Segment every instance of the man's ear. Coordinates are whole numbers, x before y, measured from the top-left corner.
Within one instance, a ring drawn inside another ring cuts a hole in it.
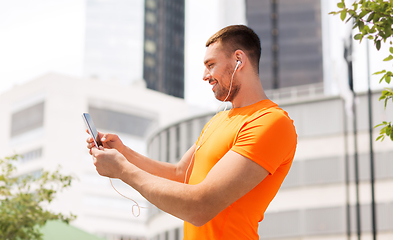
[[[237,69],[238,69],[242,68],[245,62],[246,60],[247,62],[247,57],[245,53],[243,52],[245,51],[240,50],[236,50],[234,54],[235,59],[237,63]]]

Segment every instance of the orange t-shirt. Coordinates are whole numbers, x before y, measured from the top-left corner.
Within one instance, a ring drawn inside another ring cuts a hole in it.
[[[196,144],[199,148],[195,154],[194,164],[190,178],[189,184],[197,184],[203,181],[214,165],[230,150],[238,153],[254,161],[267,170],[270,174],[252,190],[225,209],[203,226],[197,227],[187,222],[184,223],[184,240],[212,240],[259,239],[258,232],[258,223],[263,220],[264,213],[279,189],[291,166],[296,149],[297,137],[293,123],[287,113],[270,100],[263,100],[257,103],[241,108],[236,108],[219,113],[206,124]]]

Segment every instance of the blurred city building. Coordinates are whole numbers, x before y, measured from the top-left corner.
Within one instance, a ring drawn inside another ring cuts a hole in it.
[[[293,240],[297,239],[330,240],[339,240],[346,239],[346,227],[348,223],[353,237],[356,233],[356,213],[355,208],[356,202],[354,180],[354,156],[352,119],[345,116],[345,104],[339,96],[326,96],[322,91],[318,91],[318,85],[313,84],[283,89],[267,91],[269,98],[276,102],[287,112],[294,121],[298,136],[298,144],[296,156],[292,167],[279,192],[269,207],[259,229],[260,239]],[[215,113],[211,113],[180,121],[175,124],[171,124],[152,135],[148,144],[148,153],[150,157],[166,162],[176,163],[182,155],[197,139],[204,125]],[[386,140],[374,144],[376,202],[378,239],[393,239],[393,193],[392,191],[393,179],[392,142]],[[367,97],[366,93],[360,93],[358,101],[358,147],[360,182],[360,202],[362,235],[371,239],[370,176],[370,162],[368,132],[368,112]],[[155,208],[149,209],[148,232],[151,240],[177,240],[182,231],[182,221]],[[383,106],[378,102],[379,92],[375,92],[372,97],[373,103],[373,110],[372,114],[374,123],[393,118],[393,109],[391,105],[385,111]],[[350,215],[349,222],[346,213],[347,200],[350,205]],[[374,140],[379,132],[377,128],[374,132]],[[350,182],[348,189],[346,183],[346,176]],[[350,166],[346,168],[347,160]]]
[[[113,0],[109,1],[95,0],[86,0],[85,11],[85,29],[84,74],[85,77],[95,78],[106,81],[115,79],[124,84],[129,84],[142,78],[142,72],[143,66],[142,62],[143,56],[143,20],[144,0]]]
[[[184,57],[185,13],[185,0],[145,0],[145,7],[144,30],[144,46],[143,75],[147,85],[147,88],[162,92],[174,96],[184,98]]]
[[[1,114],[0,123],[0,158],[16,154],[22,155],[17,164],[18,174],[28,174],[39,175],[43,169],[52,171],[61,165],[61,172],[65,174],[71,174],[77,177],[70,189],[61,193],[48,207],[56,211],[60,211],[66,214],[71,212],[79,217],[71,224],[86,231],[111,240],[143,240],[148,236],[148,229],[146,225],[149,220],[147,209],[143,208],[139,217],[134,217],[133,212],[137,215],[138,211],[133,202],[120,196],[111,186],[109,179],[98,175],[86,148],[86,140],[88,136],[81,116],[82,112],[89,112],[98,130],[104,132],[109,132],[118,134],[124,143],[142,154],[146,154],[146,139],[149,134],[158,129],[180,119],[188,118],[193,115],[200,114],[202,110],[188,106],[184,100],[155,91],[146,88],[142,80],[131,85],[125,86],[117,81],[101,81],[96,79],[80,78],[75,78],[57,74],[48,74],[16,87],[0,95],[0,110]],[[113,183],[117,190],[136,201],[143,207],[150,207],[149,203],[133,189],[118,180],[112,179]]]
[[[309,0],[293,0],[289,1],[269,0],[245,0],[246,8],[247,25],[253,29],[259,36],[261,40],[262,51],[262,55],[260,63],[260,76],[264,89],[274,89],[323,82],[322,32],[321,13],[321,1]]]

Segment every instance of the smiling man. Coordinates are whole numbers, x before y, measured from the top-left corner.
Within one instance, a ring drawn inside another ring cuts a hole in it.
[[[221,101],[230,101],[233,106],[231,110],[218,113],[205,125],[198,140],[175,165],[153,160],[137,153],[123,144],[117,135],[99,133],[104,146],[97,149],[89,137],[87,141],[98,173],[104,176],[120,179],[134,188],[153,204],[164,211],[184,220],[184,239],[190,240],[211,239],[258,239],[258,223],[263,220],[264,213],[279,189],[292,164],[296,148],[297,137],[293,122],[284,111],[266,97],[259,78],[258,69],[261,50],[259,37],[249,28],[242,25],[235,25],[224,28],[211,37],[206,45],[204,80],[211,84],[216,98]]]

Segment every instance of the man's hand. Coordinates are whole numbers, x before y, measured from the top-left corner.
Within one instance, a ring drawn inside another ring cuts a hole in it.
[[[115,149],[119,151],[120,153],[124,154],[125,145],[124,145],[118,136],[119,135],[114,134],[104,133],[98,132],[98,137],[100,138],[104,148],[111,149]],[[87,148],[89,149],[89,153],[92,154],[91,150],[93,147],[97,147],[95,145],[92,137],[88,137],[86,141],[87,143]],[[89,131],[87,130],[86,130],[87,132]]]
[[[93,146],[90,150],[93,157],[93,162],[96,167],[97,172],[101,175],[112,178],[120,178],[126,165],[131,165],[124,156],[115,149],[109,149],[101,147],[97,148]]]
[[[154,175],[180,182],[185,182],[185,173],[188,168],[190,162],[194,152],[195,152],[195,144],[189,149],[178,164],[173,164],[165,162],[162,162],[151,159],[136,152],[130,148],[124,145],[120,138],[115,134],[104,133],[98,132],[98,136],[103,144],[103,148],[101,148],[97,149],[91,136],[86,140],[90,155],[93,155],[92,151],[95,147],[97,150],[105,149],[108,150],[115,149],[119,153],[133,166]],[[190,173],[192,168],[191,166],[188,173]]]

